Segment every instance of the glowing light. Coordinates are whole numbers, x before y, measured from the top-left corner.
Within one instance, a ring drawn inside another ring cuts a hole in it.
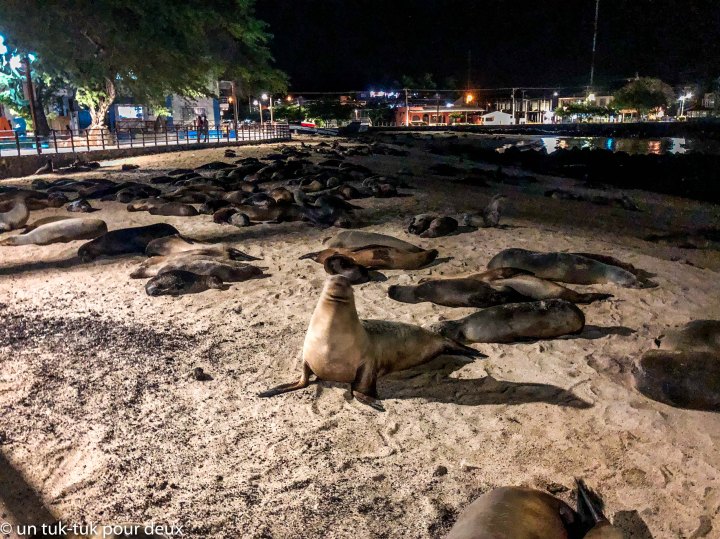
[[[232,104],[234,101],[233,97],[228,97],[228,103]]]
[[[453,107],[455,105],[452,103],[448,102],[444,105],[449,108],[449,107]]]
[[[268,99],[268,95],[265,93],[264,92],[261,96],[262,101],[263,100],[267,100]]]
[[[555,91],[554,93],[553,91],[553,96],[557,97],[559,95],[557,91]]]
[[[29,52],[28,57],[31,62],[34,62],[36,60],[36,56],[32,53],[30,53]]]
[[[588,101],[595,101],[596,99],[596,97],[594,93],[590,93],[588,96]]]
[[[0,35],[0,54],[4,54],[7,53],[8,49],[6,45],[4,43],[4,36]]]
[[[286,98],[287,101],[290,102],[291,102],[293,98],[291,97],[293,96],[288,95]]]
[[[465,100],[466,104],[467,104],[471,103],[474,99],[474,97],[472,94],[468,93],[465,98]]]
[[[259,105],[259,101],[258,100],[254,100],[253,103],[253,105],[257,106]]]
[[[21,67],[22,61],[20,57],[18,56],[14,56],[10,58],[9,64],[11,68],[17,70]]]

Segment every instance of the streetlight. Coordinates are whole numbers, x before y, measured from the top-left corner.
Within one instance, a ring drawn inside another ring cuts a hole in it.
[[[679,116],[683,117],[684,113],[685,101],[688,99],[692,98],[692,93],[689,92],[684,95],[680,96],[679,100],[681,103],[680,113]]]
[[[256,99],[256,100],[253,101],[253,104],[258,107],[260,119],[260,124],[262,127],[263,123],[263,119],[262,106],[261,102]]]
[[[273,104],[271,96],[270,99],[267,93],[263,93],[260,98],[264,101],[267,101],[269,98],[270,121],[272,124],[273,122]]]

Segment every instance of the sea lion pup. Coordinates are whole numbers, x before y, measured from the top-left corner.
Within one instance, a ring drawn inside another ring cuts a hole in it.
[[[406,230],[409,234],[419,235],[427,230],[432,222],[439,217],[435,214],[420,214],[411,218]]]
[[[406,303],[418,303],[427,302],[450,307],[474,307],[481,308],[510,303],[526,301],[530,299],[509,287],[497,287],[492,283],[470,278],[432,280],[416,285],[393,285],[388,288],[388,296],[392,299]]]
[[[675,328],[668,330],[665,334],[658,337],[655,342],[659,348],[667,350],[702,352],[711,352],[720,354],[720,321],[714,320],[694,320],[679,328]]]
[[[71,241],[93,239],[100,236],[108,231],[106,223],[102,220],[96,219],[71,218],[41,225],[35,228],[30,232],[10,237],[0,241],[0,245],[14,246],[35,244],[33,245],[47,245],[55,243],[65,243]]]
[[[495,194],[488,204],[479,215],[467,214],[463,214],[463,225],[468,226],[472,226],[484,228],[493,227],[498,227],[501,215],[502,205],[507,198],[505,195],[499,194]]]
[[[613,297],[612,294],[600,293],[581,293],[548,280],[542,279],[532,275],[522,274],[507,278],[495,279],[491,281],[493,286],[502,287],[509,287],[522,295],[536,300],[561,299],[575,303],[586,304],[607,299]]]
[[[645,353],[632,369],[633,384],[637,390],[649,398],[675,407],[688,409],[720,412],[720,354],[711,352],[653,350]]]
[[[90,213],[96,210],[90,204],[87,200],[83,199],[77,199],[69,204],[66,208],[67,212]]]
[[[330,238],[324,240],[324,245],[329,248],[341,248],[352,249],[364,247],[371,245],[379,245],[391,247],[409,252],[420,252],[424,249],[410,243],[391,236],[377,233],[354,230],[342,231]]]
[[[545,301],[512,303],[486,308],[461,319],[452,321],[444,321],[429,325],[427,329],[460,342],[467,343],[483,342],[488,343],[507,343],[525,340],[548,339],[581,332],[585,324],[584,314],[576,305],[564,300],[553,299]]]
[[[432,220],[428,228],[420,234],[420,237],[427,238],[433,238],[445,236],[457,230],[458,226],[459,226],[458,221],[451,217],[447,216],[443,216]]]
[[[178,234],[177,228],[165,223],[157,223],[152,225],[120,229],[108,232],[81,246],[78,251],[78,255],[83,262],[89,262],[102,255],[113,256],[125,254],[144,254],[148,244],[156,238]]]
[[[20,196],[15,198],[10,209],[5,212],[0,212],[0,233],[21,228],[25,225],[29,217],[30,213],[24,197]]]
[[[318,379],[351,384],[352,393],[359,401],[381,411],[382,407],[377,400],[376,381],[379,376],[421,365],[442,354],[456,354],[474,357],[483,356],[478,351],[414,325],[378,320],[360,320],[357,313],[352,286],[348,279],[338,274],[327,278],[318,303],[313,313],[302,350],[303,370],[299,382],[283,384],[258,395],[261,397],[269,397],[309,386],[310,375],[315,374]]]
[[[573,509],[561,500],[545,492],[523,487],[500,487],[483,494],[462,511],[446,539],[573,539],[581,537],[575,530],[579,527],[579,520]]]
[[[354,285],[369,282],[371,279],[368,269],[365,267],[355,263],[351,258],[338,254],[326,258],[323,263],[325,271],[329,275],[341,275],[345,277]]]
[[[310,259],[322,264],[328,257],[338,254],[351,258],[355,263],[370,269],[418,269],[432,262],[439,255],[437,250],[432,250],[417,252],[409,252],[386,246],[372,245],[355,249],[331,248],[304,255],[299,259]]]
[[[556,281],[579,284],[611,283],[630,288],[639,288],[643,285],[634,274],[619,267],[606,264],[590,258],[569,253],[551,252],[544,253],[517,248],[511,248],[500,252],[492,258],[488,264],[488,268],[512,267],[526,270],[541,278]]]
[[[193,206],[177,202],[168,202],[158,207],[149,209],[149,213],[152,215],[173,216],[195,216],[199,215],[198,211]]]
[[[180,270],[170,270],[166,272],[156,276],[149,280],[145,287],[146,293],[150,296],[170,295],[174,296],[201,292],[211,289],[223,289],[223,283],[221,279],[215,276],[201,275],[188,271]]]
[[[213,244],[196,241],[182,236],[176,233],[175,235],[169,235],[149,242],[145,250],[147,256],[169,255],[189,251],[196,251],[201,250],[204,254],[228,258],[232,260],[249,261],[256,261],[261,259],[247,254],[237,249],[228,246],[224,244]]]
[[[581,522],[586,523],[591,528],[583,537],[583,539],[624,539],[624,535],[619,529],[612,525],[603,513],[603,501],[595,492],[588,488],[582,479],[576,479],[577,497],[577,512],[580,518]]]

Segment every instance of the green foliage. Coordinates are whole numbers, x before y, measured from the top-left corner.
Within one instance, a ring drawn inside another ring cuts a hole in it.
[[[391,108],[386,106],[381,108],[369,109],[367,110],[368,116],[374,125],[375,125],[381,122],[390,122],[394,121],[394,112]]]
[[[286,105],[282,105],[274,108],[274,118],[277,120],[286,120],[289,122],[299,122],[305,119],[305,112],[304,108],[294,104],[290,104]]]
[[[319,118],[325,120],[350,120],[353,110],[352,106],[344,105],[336,101],[322,100],[310,103],[303,107],[307,110],[306,118]]]
[[[252,72],[267,72],[271,57],[267,45],[269,38],[264,24],[254,18],[253,0],[174,0],[171,4],[164,0],[66,0],[62,2],[49,2],[41,0],[3,0],[0,32],[13,38],[23,49],[37,54],[40,68],[48,75],[62,77],[78,88],[83,88],[82,99],[96,107],[94,120],[101,122],[116,92],[131,95],[137,100],[151,105],[163,103],[166,94],[173,93],[185,96],[211,95],[210,81],[219,79],[242,79]]]
[[[642,115],[661,108],[665,108],[675,101],[674,93],[671,87],[667,84],[658,79],[652,78],[639,78],[632,81],[615,93],[614,98],[614,106],[619,109],[633,109],[638,111]]]

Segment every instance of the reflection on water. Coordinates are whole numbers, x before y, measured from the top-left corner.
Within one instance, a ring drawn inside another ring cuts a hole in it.
[[[585,148],[610,150],[614,152],[625,152],[629,154],[657,154],[676,153],[680,154],[689,152],[706,153],[720,155],[720,141],[708,140],[689,139],[682,137],[671,137],[652,139],[618,138],[608,137],[539,137],[539,142],[526,140],[522,141],[517,145],[526,145],[530,144],[539,148],[544,148],[549,154],[558,149]]]

